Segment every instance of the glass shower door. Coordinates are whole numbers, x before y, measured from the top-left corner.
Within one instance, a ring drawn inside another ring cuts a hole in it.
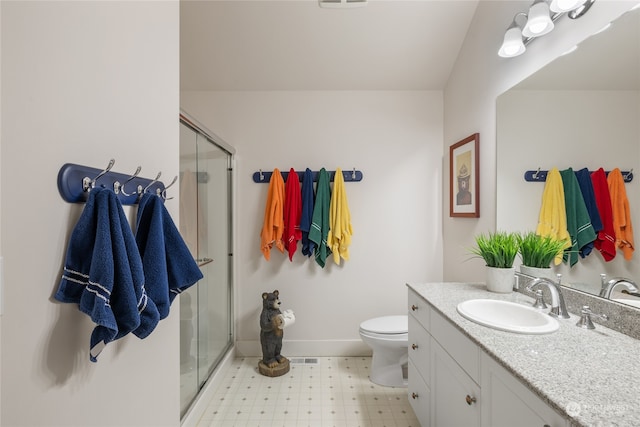
[[[233,333],[232,329],[231,224],[231,154],[214,143],[212,139],[183,122],[181,126],[180,149],[180,170],[181,176],[180,199],[180,230],[204,276],[196,285],[180,295],[181,319],[180,333],[181,341],[181,407],[183,416],[206,381],[232,344]]]

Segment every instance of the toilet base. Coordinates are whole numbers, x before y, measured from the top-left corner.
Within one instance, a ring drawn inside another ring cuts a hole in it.
[[[395,352],[391,355],[384,356],[374,352],[372,357],[372,361],[369,379],[372,382],[378,385],[389,387],[407,387],[407,379],[404,374],[407,370],[402,366],[406,366],[407,362],[406,355],[404,358],[402,353],[399,354]]]

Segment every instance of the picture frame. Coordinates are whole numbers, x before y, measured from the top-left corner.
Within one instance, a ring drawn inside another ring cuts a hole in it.
[[[475,133],[467,137],[450,146],[450,169],[449,173],[450,193],[450,217],[458,217],[477,218],[480,216],[479,167],[479,133]]]

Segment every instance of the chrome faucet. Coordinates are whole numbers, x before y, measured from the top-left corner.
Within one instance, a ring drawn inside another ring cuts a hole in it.
[[[549,288],[551,295],[551,304],[552,306],[549,315],[566,319],[570,318],[560,286],[561,278],[561,274],[558,274],[558,282],[555,282],[546,278],[535,278],[526,288],[528,291],[533,292],[533,288],[540,285],[545,285]]]
[[[630,293],[639,293],[636,283],[629,279],[618,277],[613,278],[607,281],[605,275],[603,274],[601,275],[602,281],[602,287],[600,292],[600,296],[605,298],[610,299],[611,295],[615,287],[621,286],[625,287]]]

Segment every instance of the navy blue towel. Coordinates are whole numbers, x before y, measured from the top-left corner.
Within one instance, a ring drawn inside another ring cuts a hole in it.
[[[138,208],[136,234],[135,238],[142,258],[148,296],[155,302],[162,320],[168,316],[171,303],[177,295],[204,277],[201,272],[160,197],[150,193],[145,193],[141,198]]]
[[[96,325],[90,337],[90,360],[95,362],[105,345],[132,332],[141,338],[148,336],[156,326],[159,320],[159,314],[155,305],[147,296],[145,290],[142,263],[134,238],[117,196],[110,189],[96,188],[91,191],[83,211],[71,235],[67,250],[63,275],[55,298],[62,302],[78,304],[80,311],[88,315]]]
[[[603,225],[600,216],[596,201],[590,173],[587,168],[584,168],[575,172],[576,177],[593,227],[596,235],[603,229]],[[594,242],[590,242],[580,250],[580,254],[583,258],[589,255],[593,249],[594,245]]]
[[[299,229],[300,228],[302,235],[301,241],[302,243],[302,254],[303,254],[309,257],[314,253],[315,243],[308,238],[309,232],[311,227],[314,207],[315,197],[313,185],[313,177],[310,169],[306,168],[305,173],[303,178],[301,195],[302,201],[302,210]]]

